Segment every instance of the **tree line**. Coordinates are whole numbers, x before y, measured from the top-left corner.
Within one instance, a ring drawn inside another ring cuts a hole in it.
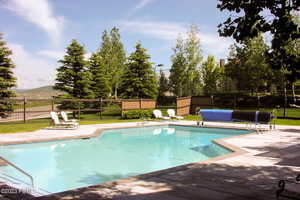
[[[66,92],[65,98],[142,98],[156,98],[158,90],[157,79],[150,61],[150,55],[148,55],[145,48],[143,48],[141,42],[137,42],[134,52],[127,57],[121,39],[118,28],[114,27],[110,32],[106,31],[103,32],[99,49],[95,53],[94,51],[89,59],[85,59],[86,50],[83,48],[85,47],[75,40],[72,40],[71,44],[67,47],[66,53],[63,59],[58,62],[62,65],[56,70],[58,71],[56,79],[55,88]]]
[[[226,11],[231,13],[230,17],[218,26],[220,36],[231,37],[237,42],[230,47],[230,52],[225,65],[220,65],[212,55],[204,59],[202,55],[201,44],[198,27],[193,24],[185,37],[179,36],[171,56],[171,67],[169,77],[162,70],[157,76],[150,61],[150,56],[140,42],[136,44],[134,52],[127,56],[122,43],[118,28],[103,32],[98,50],[92,53],[91,58],[85,59],[86,50],[83,45],[74,39],[66,49],[66,53],[63,59],[59,60],[60,65],[57,69],[57,76],[55,82],[55,88],[66,92],[68,98],[156,98],[170,92],[179,97],[220,92],[247,90],[252,92],[269,91],[280,89],[292,88],[299,83],[300,73],[300,29],[299,16],[300,4],[298,0],[267,1],[255,0],[219,0],[217,7],[222,11]],[[5,103],[2,99],[15,96],[11,88],[16,87],[16,79],[13,74],[14,64],[10,57],[12,53],[6,46],[1,33],[0,36],[0,109],[2,113],[12,109],[11,105]],[[271,37],[270,43],[265,43],[263,33],[268,33]],[[269,12],[260,12],[264,10]]]

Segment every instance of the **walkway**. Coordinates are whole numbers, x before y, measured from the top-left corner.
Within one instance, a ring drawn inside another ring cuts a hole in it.
[[[300,127],[288,126],[277,126],[277,130],[273,131],[269,131],[262,134],[252,134],[223,139],[218,141],[239,149],[239,153],[235,156],[225,157],[221,159],[213,159],[208,161],[190,164],[134,177],[64,192],[41,197],[34,198],[34,200],[83,199],[149,200],[157,200],[161,199],[166,200],[218,199],[228,199],[232,200],[237,199],[275,199],[275,192],[277,188],[277,182],[281,179],[294,178],[300,171]],[[39,138],[45,139],[50,138],[50,135],[55,138],[64,137],[83,137],[93,133],[95,129],[100,128],[132,126],[137,123],[124,123],[120,124],[112,124],[85,126],[81,126],[80,130],[72,131],[63,131],[43,130],[31,133],[0,135],[0,141],[5,143],[12,142],[19,142],[25,135],[29,141]],[[237,124],[206,123],[210,126],[240,127],[245,125]],[[183,125],[195,125],[195,122],[184,121],[179,123]],[[151,122],[149,125],[160,124],[157,122]]]

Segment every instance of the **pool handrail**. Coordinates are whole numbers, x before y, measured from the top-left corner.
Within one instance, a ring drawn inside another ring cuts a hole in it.
[[[14,168],[23,174],[30,178],[31,182],[32,188],[34,188],[34,180],[32,176],[20,168],[18,167],[14,164],[7,160],[1,156],[0,155],[0,159],[4,161],[6,163]]]

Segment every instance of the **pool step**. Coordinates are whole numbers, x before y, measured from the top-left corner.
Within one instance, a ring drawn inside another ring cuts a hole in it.
[[[0,173],[0,182],[2,182],[13,188],[17,188],[19,191],[23,191],[24,192],[32,195],[36,197],[46,195],[51,193],[43,189],[37,187],[37,186],[34,188],[29,184],[23,181],[9,175],[8,174]]]

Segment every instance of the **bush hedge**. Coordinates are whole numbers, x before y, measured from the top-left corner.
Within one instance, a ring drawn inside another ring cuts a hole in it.
[[[127,111],[123,112],[123,119],[134,119],[147,118],[151,118],[152,116],[152,112],[154,111],[150,110],[129,110],[131,111]]]

